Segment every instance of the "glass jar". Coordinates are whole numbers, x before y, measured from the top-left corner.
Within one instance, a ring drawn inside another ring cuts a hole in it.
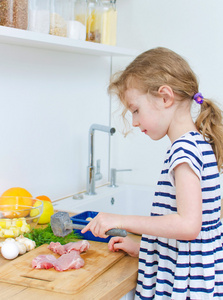
[[[67,28],[67,37],[80,40],[86,40],[86,21],[87,5],[86,0],[71,0],[71,7],[70,20],[68,21]]]
[[[1,0],[0,3],[0,25],[4,26],[17,28],[26,30],[28,25],[28,0]]]
[[[103,9],[102,4],[100,0],[88,0],[87,3],[87,15],[86,34],[86,40],[88,41],[100,43],[101,42],[102,28],[102,17]]]
[[[111,45],[116,45],[116,40],[117,22],[117,18],[116,1],[114,0],[102,0],[103,9],[102,20],[102,34],[101,43]]]
[[[70,11],[71,1],[69,0],[52,0],[51,3],[50,25],[50,34],[53,35],[65,37],[67,37],[67,22],[69,21],[70,17]]]
[[[29,6],[28,25],[28,29],[32,31],[44,33],[49,34],[50,26],[50,0],[29,0]]]

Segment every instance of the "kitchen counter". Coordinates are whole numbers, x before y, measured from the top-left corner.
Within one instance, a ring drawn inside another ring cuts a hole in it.
[[[64,300],[76,299],[89,300],[110,299],[117,300],[126,294],[136,286],[137,275],[138,265],[138,258],[134,258],[126,255],[109,269],[92,282],[86,287],[79,292],[73,295],[63,294],[65,293],[59,293],[38,289],[17,285],[5,283],[0,282],[1,300],[8,299],[24,300],[30,297],[34,300],[39,300],[42,296],[46,300],[50,299],[59,300],[63,299]],[[0,264],[1,266],[8,263],[10,261],[5,259],[0,255]],[[131,235],[133,234],[129,235],[135,240],[139,241],[141,236]]]

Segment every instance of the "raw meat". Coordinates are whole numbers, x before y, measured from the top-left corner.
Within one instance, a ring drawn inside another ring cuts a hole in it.
[[[54,264],[54,268],[58,271],[62,271],[72,269],[78,269],[84,266],[84,261],[80,256],[80,252],[78,251],[73,250],[69,253],[63,254],[64,255],[60,256]]]
[[[66,253],[64,245],[62,245],[58,242],[54,243],[55,242],[51,242],[48,247],[49,249],[53,251],[53,252],[58,254],[61,255],[65,254]]]
[[[37,256],[37,257],[33,259],[32,264],[32,268],[43,269],[48,269],[53,267],[55,262],[57,261],[56,257],[52,255],[41,255]]]
[[[48,248],[54,252],[60,255],[62,255],[57,259],[55,256],[51,255],[40,255],[33,259],[32,263],[32,267],[34,268],[41,269],[48,269],[53,267],[58,271],[63,271],[71,269],[78,269],[84,266],[84,260],[81,258],[80,253],[81,253],[88,250],[90,246],[89,242],[86,240],[80,240],[82,241],[67,243],[69,244],[62,245],[58,242],[54,243],[55,242],[51,242]]]
[[[54,252],[60,254],[58,255],[62,255],[70,252],[74,250],[78,251],[81,253],[88,250],[90,246],[89,242],[86,240],[80,240],[82,241],[75,242],[71,242],[67,244],[63,245],[62,245],[58,242],[55,243],[53,242],[52,241],[48,247],[48,248]]]
[[[86,240],[82,240],[74,243],[69,243],[65,245],[64,245],[67,252],[69,252],[73,250],[79,251],[81,253],[87,251],[90,247],[90,245],[88,241]]]

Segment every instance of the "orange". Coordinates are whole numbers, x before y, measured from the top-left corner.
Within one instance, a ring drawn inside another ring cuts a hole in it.
[[[19,187],[14,187],[12,188],[11,188],[5,191],[2,195],[3,196],[19,196],[28,197],[32,197],[32,196],[26,189]]]
[[[44,195],[39,195],[41,196],[38,196],[35,198],[40,200],[52,202],[50,198],[49,197]]]
[[[0,198],[0,205],[9,205],[6,207],[2,207],[1,210],[4,211],[8,211],[4,213],[4,216],[8,218],[18,218],[27,216],[29,213],[29,207],[31,207],[33,201],[32,196],[26,189],[18,187],[14,187],[9,189],[4,192]],[[14,211],[9,211],[12,210]],[[25,211],[20,211],[23,210]]]

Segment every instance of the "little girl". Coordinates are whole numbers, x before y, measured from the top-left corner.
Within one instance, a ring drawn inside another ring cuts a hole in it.
[[[132,114],[132,125],[139,128],[142,132],[154,140],[159,140],[166,135],[170,138],[171,145],[167,151],[160,177],[157,184],[150,216],[127,216],[114,214],[100,213],[82,230],[83,233],[90,229],[95,236],[106,237],[105,232],[112,228],[123,228],[130,232],[142,235],[140,246],[129,238],[113,237],[109,243],[109,250],[114,251],[123,250],[134,257],[139,256],[138,276],[135,299],[163,299],[186,300],[223,299],[223,229],[220,217],[221,206],[220,179],[219,173],[223,164],[223,127],[221,110],[211,101],[203,97],[198,88],[198,83],[195,75],[185,60],[174,52],[165,48],[155,48],[139,55],[122,73],[116,75],[109,86],[109,90],[116,93],[125,107],[123,117],[128,109]],[[195,124],[190,114],[191,106],[195,100],[200,107],[200,112]]]

